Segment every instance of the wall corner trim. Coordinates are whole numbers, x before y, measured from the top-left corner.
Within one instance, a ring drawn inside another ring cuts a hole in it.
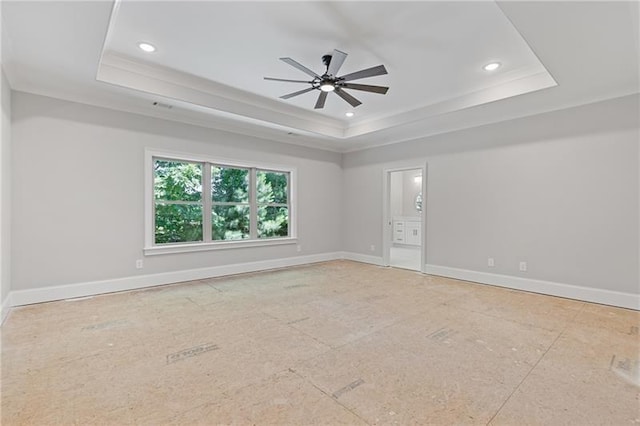
[[[0,325],[1,327],[5,320],[8,316],[10,312],[12,305],[11,301],[12,297],[11,293],[9,293],[2,302],[0,306]]]
[[[168,272],[155,274],[134,276],[73,284],[12,291],[9,296],[10,302],[4,301],[10,306],[19,306],[52,301],[77,298],[164,285],[209,278],[302,265],[339,259],[343,259],[342,252],[330,252],[318,254],[258,261]],[[2,316],[9,309],[2,304]]]
[[[424,273],[445,277],[519,290],[601,304],[636,310],[640,310],[640,294],[627,293],[561,283],[533,279],[507,275],[496,274],[436,265],[426,264]]]

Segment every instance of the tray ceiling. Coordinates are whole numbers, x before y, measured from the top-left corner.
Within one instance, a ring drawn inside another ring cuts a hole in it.
[[[445,113],[553,86],[555,82],[521,36],[494,2],[457,3],[453,2],[408,2],[399,7],[393,2],[295,2],[277,4],[266,2],[140,2],[118,1],[111,17],[98,78],[103,81],[255,119],[267,121],[330,137],[347,138],[402,124],[420,117]],[[391,86],[387,95],[350,91],[364,103],[355,109],[335,95],[330,93],[324,110],[313,110],[318,90],[283,101],[278,96],[309,87],[305,84],[264,81],[263,76],[306,80],[307,75],[277,59],[291,57],[319,74],[323,74],[322,56],[336,48],[349,54],[340,72],[344,74],[384,63],[390,74],[357,81],[361,83]],[[137,47],[142,40],[156,46],[156,51],[148,54]],[[482,69],[489,62],[501,62],[501,67],[492,72]],[[346,111],[355,113],[351,120],[345,117]],[[264,111],[252,111],[252,106],[259,106]],[[141,76],[149,77],[144,83]]]
[[[504,120],[638,92],[638,2],[327,2],[163,1],[21,2],[3,1],[3,47],[7,58],[3,64],[13,89],[26,91],[293,143],[340,151],[349,151]],[[349,53],[340,75],[384,63],[389,74],[365,79],[357,83],[390,86],[388,95],[351,91],[363,104],[355,109],[331,93],[324,110],[314,110],[317,90],[285,101],[278,96],[307,87],[301,84],[264,81],[263,76],[306,80],[305,74],[277,59],[288,56],[319,73],[325,71],[320,58],[335,49]],[[158,50],[148,54],[137,47],[140,41],[152,43]],[[483,65],[497,60],[502,66],[493,72],[484,71]],[[171,109],[154,106],[154,102],[170,105]],[[356,113],[351,119],[344,115],[349,111]]]

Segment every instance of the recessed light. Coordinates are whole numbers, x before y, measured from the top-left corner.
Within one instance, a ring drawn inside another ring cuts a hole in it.
[[[483,68],[484,70],[489,71],[493,71],[497,69],[501,66],[501,63],[497,62],[491,62],[493,63],[486,64]]]
[[[346,112],[345,115],[347,117],[353,117],[354,115],[354,113],[352,112]]]
[[[145,52],[150,53],[154,52],[156,49],[157,48],[149,43],[144,42],[140,42],[139,44],[138,42],[138,47]]]

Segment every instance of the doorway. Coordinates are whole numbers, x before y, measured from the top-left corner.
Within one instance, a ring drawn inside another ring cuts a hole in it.
[[[412,168],[408,169],[385,170],[385,214],[384,257],[385,265],[400,268],[418,271],[423,271],[424,253],[423,247],[424,243],[424,214],[425,204],[423,176],[424,168]]]

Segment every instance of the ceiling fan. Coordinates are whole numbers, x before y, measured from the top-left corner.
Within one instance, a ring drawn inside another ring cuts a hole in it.
[[[327,96],[329,92],[334,92],[353,107],[359,106],[362,103],[343,89],[350,89],[381,94],[386,94],[389,87],[349,83],[349,81],[370,77],[387,74],[385,67],[381,65],[337,77],[338,71],[346,59],[347,54],[336,49],[333,53],[322,56],[323,63],[326,67],[325,74],[319,75],[296,61],[288,57],[279,58],[284,62],[296,68],[314,78],[308,81],[304,80],[295,80],[264,77],[265,80],[311,84],[311,87],[281,96],[282,99],[287,99],[315,90],[321,90],[314,108],[319,109],[324,107]]]

